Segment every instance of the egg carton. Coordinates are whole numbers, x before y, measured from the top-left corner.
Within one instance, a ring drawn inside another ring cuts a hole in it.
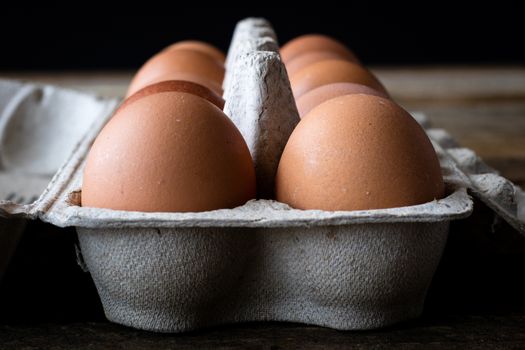
[[[114,109],[119,100],[114,99],[102,99],[96,96],[46,85],[33,84],[7,80],[0,80],[0,280],[5,270],[28,219],[37,218],[37,209],[45,196],[45,191],[57,171],[73,152],[88,130],[95,128]]]
[[[520,233],[525,236],[525,193],[521,188],[499,174],[498,171],[489,166],[473,151],[467,148],[460,147],[450,134],[442,129],[436,129],[430,128],[426,130],[428,135],[434,142],[438,143],[440,148],[444,149],[449,159],[455,162],[457,169],[463,173],[463,182],[466,176],[466,180],[465,185],[471,193],[485,204]]]
[[[21,205],[8,201],[0,202],[0,235],[7,236],[12,233],[2,225],[24,218],[38,218],[61,227],[75,226],[78,233],[82,262],[93,278],[109,320],[137,328],[162,332],[180,332],[218,324],[246,321],[290,321],[326,326],[342,330],[378,328],[419,316],[422,310],[426,292],[440,259],[447,238],[450,221],[467,217],[474,207],[466,189],[484,200],[499,214],[523,232],[523,221],[517,216],[523,209],[519,189],[484,166],[476,156],[459,147],[447,133],[438,129],[427,129],[438,155],[447,187],[447,196],[440,200],[408,207],[360,211],[295,210],[282,203],[267,199],[253,200],[237,208],[194,213],[149,213],[80,207],[82,173],[89,148],[116,105],[116,100],[102,100],[61,89],[30,85],[18,85],[16,91],[29,86],[64,96],[46,111],[37,113],[26,110],[23,118],[38,121],[42,114],[59,115],[69,108],[75,108],[68,114],[82,114],[87,105],[93,105],[89,115],[89,127],[81,128],[69,144],[73,151],[43,192],[33,191],[39,198],[30,204]],[[274,32],[269,23],[261,19],[246,19],[237,25],[228,55],[225,82],[226,112],[244,136],[256,165],[260,197],[268,199],[280,155],[288,137],[299,120],[284,67],[279,58]],[[33,124],[32,128],[42,128],[42,146],[62,139],[64,124],[77,129],[76,123],[56,117],[41,125]],[[21,139],[34,141],[18,128],[10,130]],[[5,185],[14,190],[17,177],[14,172]],[[33,167],[36,159],[26,158],[26,167]],[[24,143],[19,146],[43,151],[34,145]],[[418,120],[428,126],[428,121],[419,115]]]

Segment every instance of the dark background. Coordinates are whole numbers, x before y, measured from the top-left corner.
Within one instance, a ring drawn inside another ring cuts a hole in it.
[[[249,16],[262,16],[272,21],[282,44],[300,34],[318,32],[334,36],[349,45],[366,64],[385,65],[478,64],[523,64],[525,60],[524,48],[525,18],[517,8],[499,2],[488,7],[478,4],[461,9],[458,4],[452,5],[441,2],[426,2],[422,5],[404,8],[391,5],[386,7],[378,1],[368,5],[347,3],[348,10],[328,3],[323,8],[309,8],[304,4],[294,8],[284,8],[269,4],[266,10],[251,10],[223,7],[211,8],[203,3],[198,8],[164,7],[149,3],[129,3],[121,9],[108,9],[106,5],[82,3],[73,8],[49,4],[42,8],[35,8],[31,5],[15,6],[2,10],[0,25],[0,70],[122,69],[137,68],[154,53],[173,42],[186,39],[200,39],[214,44],[223,50],[227,49],[236,21]]]

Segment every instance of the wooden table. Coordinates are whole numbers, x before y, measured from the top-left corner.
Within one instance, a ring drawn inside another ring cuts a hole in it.
[[[12,273],[6,277],[11,286],[0,286],[0,349],[52,347],[58,349],[94,349],[98,348],[157,349],[202,347],[243,348],[308,348],[413,349],[417,348],[434,349],[514,349],[525,348],[525,237],[519,235],[504,223],[494,223],[492,213],[480,203],[476,203],[476,212],[471,219],[455,223],[443,259],[430,290],[424,315],[420,319],[382,330],[359,332],[342,332],[329,329],[295,324],[261,323],[225,326],[181,335],[162,335],[139,331],[105,322],[91,280],[72,263],[65,267],[64,259],[74,260],[74,231],[70,229],[61,230],[39,222],[30,223],[14,262],[18,276]],[[407,109],[425,112],[435,127],[445,128],[464,146],[473,149],[489,164],[515,183],[525,188],[525,67],[500,67],[446,67],[392,68],[378,67],[373,69],[396,100]],[[132,72],[98,72],[22,73],[4,72],[0,77],[22,79],[55,84],[98,93],[105,96],[123,96]],[[39,300],[41,294],[47,300]]]

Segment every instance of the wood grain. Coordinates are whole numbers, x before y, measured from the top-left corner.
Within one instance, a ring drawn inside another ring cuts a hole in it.
[[[138,349],[218,349],[319,349],[323,348],[338,349],[429,349],[521,349],[525,343],[525,315],[513,314],[508,316],[478,315],[471,316],[453,315],[429,322],[423,319],[416,323],[410,322],[379,331],[343,332],[325,328],[273,322],[236,325],[177,335],[149,333],[103,322],[99,323],[78,323],[67,325],[48,324],[36,326],[0,326],[0,333],[6,334],[0,341],[3,350],[52,348],[57,350],[68,349],[108,349],[106,348],[131,350]]]

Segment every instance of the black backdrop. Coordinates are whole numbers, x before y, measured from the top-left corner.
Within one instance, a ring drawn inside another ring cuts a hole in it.
[[[499,3],[488,7],[474,6],[464,9],[436,2],[426,2],[422,5],[405,8],[377,4],[367,5],[348,5],[346,10],[327,4],[323,9],[315,8],[284,8],[268,5],[266,10],[248,10],[236,8],[210,8],[204,2],[200,8],[160,7],[147,3],[128,5],[133,11],[108,10],[107,6],[84,3],[75,9],[50,5],[37,9],[30,6],[15,6],[2,10],[0,25],[0,70],[53,69],[123,69],[136,68],[155,52],[174,41],[193,38],[208,41],[226,50],[236,21],[248,16],[260,16],[268,18],[273,24],[282,43],[302,33],[317,32],[333,35],[349,45],[367,64],[477,64],[521,64],[525,62],[524,48],[525,18],[517,8],[506,7]]]

